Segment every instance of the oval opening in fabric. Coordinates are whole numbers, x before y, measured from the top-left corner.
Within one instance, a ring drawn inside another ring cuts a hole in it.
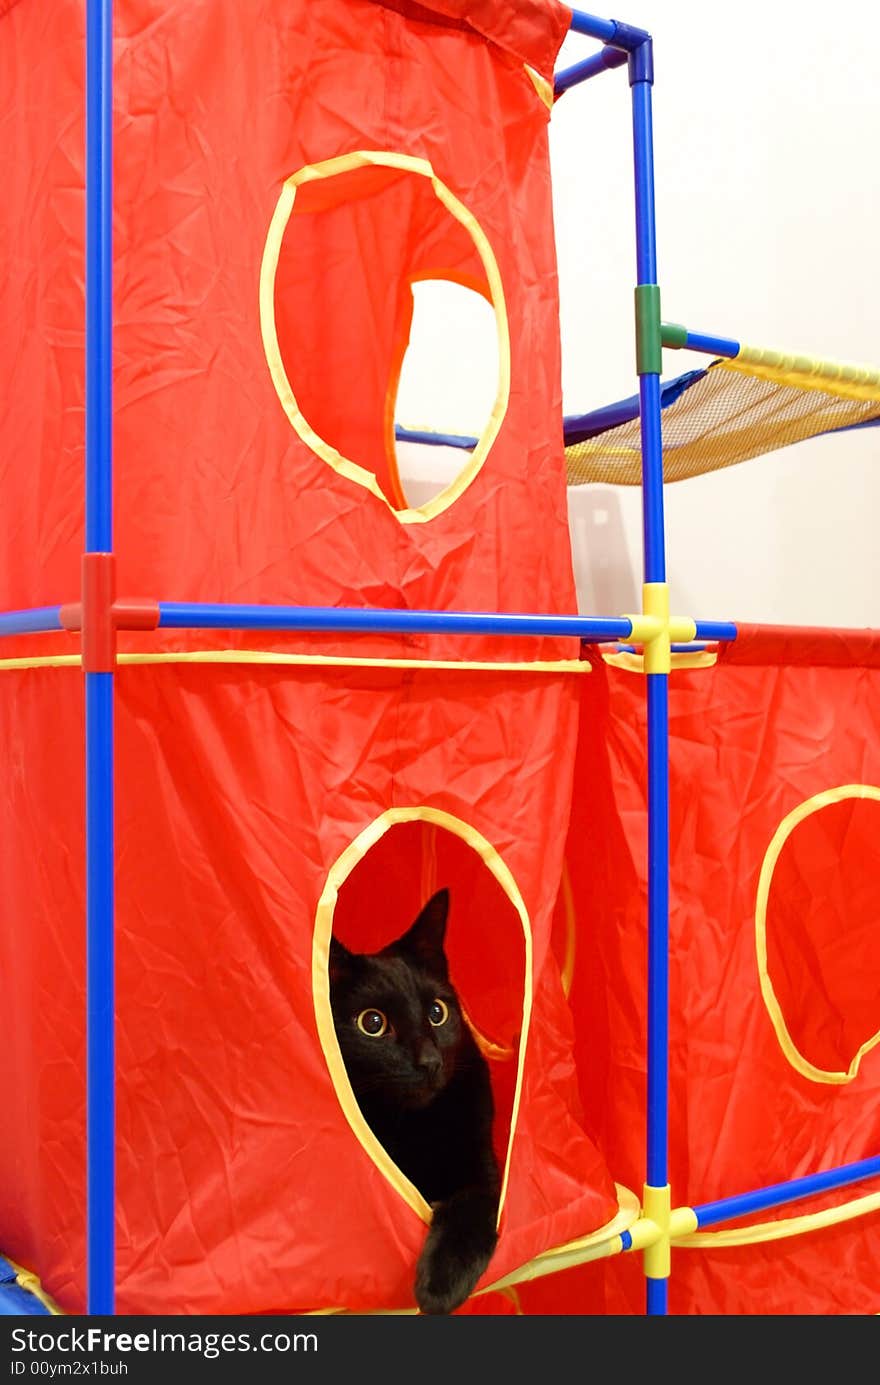
[[[395,412],[397,470],[406,501],[411,508],[426,504],[453,485],[490,419],[495,402],[499,369],[497,324],[491,302],[481,293],[465,285],[448,280],[432,279],[412,283],[413,308],[410,334],[400,373]]]
[[[507,407],[510,385],[509,333],[500,274],[490,243],[473,215],[436,175],[428,161],[393,153],[358,152],[305,167],[286,180],[272,218],[263,255],[260,285],[261,330],[270,374],[287,417],[301,440],[335,471],[381,498],[404,523],[429,520],[449,507],[476,477],[497,435]],[[455,473],[427,501],[412,506],[400,480],[395,431],[395,405],[413,318],[413,285],[425,280],[450,280],[486,300],[495,336],[493,398],[472,449],[457,452]]]
[[[796,1070],[813,1081],[838,1084],[854,1080],[863,1056],[880,1041],[880,1007],[875,943],[876,921],[880,913],[880,788],[854,784],[833,788],[804,801],[783,820],[769,845],[760,876],[756,909],[756,945],[761,989],[783,1051]]]
[[[421,1192],[396,1165],[369,1126],[357,1102],[336,1035],[331,1008],[329,971],[331,935],[351,953],[374,953],[401,937],[439,889],[450,891],[444,946],[451,979],[467,1023],[488,1063],[495,1109],[494,1146],[503,1178],[499,1212],[504,1202],[510,1153],[516,1123],[526,1038],[531,1008],[531,928],[522,898],[510,873],[495,849],[468,823],[434,808],[389,809],[352,843],[332,868],[317,911],[313,956],[313,983],[318,1031],[337,1095],[354,1134],[400,1195],[428,1222],[431,1210]]]

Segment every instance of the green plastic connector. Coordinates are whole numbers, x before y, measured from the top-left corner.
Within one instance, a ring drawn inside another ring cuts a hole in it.
[[[642,284],[635,287],[635,313],[637,374],[642,375],[651,373],[660,375],[662,369],[662,347],[660,313],[660,290],[657,284]]]
[[[661,338],[663,346],[673,349],[684,349],[687,344],[687,337],[688,333],[686,327],[675,323],[661,322]]]

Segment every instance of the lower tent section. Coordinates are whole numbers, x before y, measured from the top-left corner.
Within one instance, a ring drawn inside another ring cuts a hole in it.
[[[619,1201],[617,1213],[608,1224],[573,1242],[547,1250],[528,1263],[494,1281],[491,1272],[486,1275],[487,1286],[479,1289],[458,1308],[453,1315],[477,1316],[522,1315],[531,1312],[592,1312],[586,1308],[548,1308],[540,1306],[553,1300],[538,1288],[548,1280],[561,1286],[562,1302],[574,1304],[582,1300],[583,1288],[571,1274],[573,1267],[584,1269],[590,1264],[621,1252],[621,1235],[634,1224],[639,1215],[639,1201],[628,1189],[618,1186],[616,1190]],[[36,1274],[0,1257],[0,1307],[0,1313],[64,1314],[63,1310],[46,1294]],[[372,1313],[398,1316],[418,1313],[418,1308],[373,1308]],[[350,1310],[336,1309],[334,1315]],[[317,1310],[317,1315],[324,1315],[327,1310]],[[574,1298],[569,1290],[574,1285]]]
[[[557,771],[555,753],[576,734],[577,675],[373,669],[326,670],[165,663],[123,666],[116,676],[116,1311],[122,1314],[415,1311],[414,1270],[433,1214],[428,1202],[373,1135],[355,1100],[335,1032],[328,991],[331,937],[357,951],[379,950],[395,939],[434,890],[450,891],[446,949],[451,979],[491,1073],[501,1191],[497,1248],[478,1288],[489,1288],[549,1249],[595,1232],[619,1213],[615,1184],[583,1121],[574,1060],[574,1033],[550,936],[571,788],[572,756]],[[0,833],[8,862],[0,997],[10,1036],[0,1089],[11,1135],[0,1150],[0,1248],[35,1272],[65,1314],[85,1311],[85,1103],[82,681],[78,668],[38,668],[3,672],[0,717],[14,719],[21,761],[0,807]]]
[[[433,1209],[371,1132],[342,1059],[330,997],[331,945],[371,954],[392,944],[435,891],[448,890],[447,960],[466,1023],[490,1073],[501,1189],[497,1250],[461,1314],[644,1314],[644,1254],[627,1248],[645,1178],[647,1064],[647,808],[644,686],[637,658],[596,650],[586,677],[351,668],[343,684],[320,670],[142,665],[120,669],[117,687],[117,1312],[149,1314],[416,1313],[413,1278]],[[673,1209],[694,1208],[875,1158],[880,1148],[880,975],[875,938],[880,902],[880,671],[873,641],[759,637],[744,630],[733,645],[670,674],[669,1177]],[[81,677],[75,669],[31,669],[3,674],[0,728],[19,749],[0,808],[6,895],[0,998],[7,1028],[0,1094],[10,1133],[0,1149],[0,1250],[35,1275],[61,1313],[85,1311],[85,1093]],[[880,1176],[683,1236],[673,1244],[667,1310],[675,1315],[878,1313],[873,1269],[880,1254]]]

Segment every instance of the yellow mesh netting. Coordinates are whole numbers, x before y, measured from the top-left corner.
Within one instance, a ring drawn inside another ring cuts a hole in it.
[[[706,374],[663,411],[664,480],[673,482],[723,468],[825,432],[880,418],[880,374],[866,369],[829,364],[743,347],[736,361],[713,361]],[[640,421],[636,418],[583,442],[566,446],[567,483],[572,486],[595,482],[620,485],[641,485]]]

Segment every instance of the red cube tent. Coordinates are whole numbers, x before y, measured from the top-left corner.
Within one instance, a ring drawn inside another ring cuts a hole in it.
[[[880,905],[880,632],[738,625],[737,640],[697,654],[674,656],[670,678],[669,1178],[674,1208],[697,1206],[873,1159],[880,1144],[880,1068],[876,926]],[[647,786],[644,765],[644,679],[638,655],[594,652],[594,676],[583,680],[581,723],[566,872],[578,946],[569,963],[578,1066],[588,1129],[624,1186],[641,1188],[645,1143]],[[876,1265],[880,1251],[880,1179],[873,1177],[740,1217],[724,1227],[682,1236],[673,1246],[668,1308],[672,1314],[827,1315],[877,1313]],[[637,1255],[617,1255],[526,1287],[521,1298],[531,1312],[643,1313],[645,1282]]]

